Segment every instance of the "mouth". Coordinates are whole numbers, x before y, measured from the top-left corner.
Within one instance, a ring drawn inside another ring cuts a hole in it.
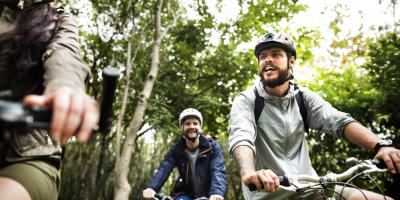
[[[267,67],[263,67],[262,72],[266,72],[273,71],[277,70],[277,68],[272,66],[265,66]]]
[[[187,129],[187,134],[196,134],[199,132],[195,129],[189,129],[188,131]]]

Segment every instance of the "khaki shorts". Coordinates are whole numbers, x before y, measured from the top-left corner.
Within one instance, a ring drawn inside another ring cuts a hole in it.
[[[4,168],[0,169],[0,176],[9,178],[15,180],[21,184],[27,190],[30,195],[32,200],[56,200],[58,197],[59,188],[60,184],[60,172],[52,165],[46,162],[42,161],[25,161],[27,162],[16,163],[8,166]]]

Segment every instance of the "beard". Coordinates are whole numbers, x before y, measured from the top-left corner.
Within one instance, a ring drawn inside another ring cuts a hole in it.
[[[187,130],[184,132],[183,133],[184,138],[187,140],[191,141],[192,143],[196,141],[195,140],[200,136],[200,134],[199,130],[195,129],[197,130],[189,130],[191,129]],[[191,135],[193,132],[196,133],[195,136],[191,136]]]
[[[263,75],[264,69],[259,72],[259,75],[261,79],[261,81],[264,87],[274,88],[283,84],[287,81],[291,79],[292,79],[293,75],[289,75],[289,67],[290,69],[289,63],[287,67],[287,68],[282,70],[276,67],[274,67],[277,71],[278,69],[278,77],[271,79],[265,79]]]

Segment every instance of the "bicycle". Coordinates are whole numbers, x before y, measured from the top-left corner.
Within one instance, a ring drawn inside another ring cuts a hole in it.
[[[336,186],[339,185],[346,187],[352,187],[360,191],[366,200],[368,199],[361,189],[349,183],[354,179],[360,176],[367,177],[373,181],[372,177],[368,174],[375,173],[382,173],[387,171],[385,163],[383,161],[375,160],[368,160],[360,161],[355,158],[349,158],[346,160],[346,164],[352,166],[348,169],[342,173],[337,174],[330,172],[323,176],[297,175],[292,175],[278,176],[280,184],[279,189],[295,192],[303,192],[313,190],[323,190],[324,195],[324,199],[331,200],[337,200],[334,196],[336,194],[335,189]],[[253,183],[248,185],[250,191],[256,191],[256,187]],[[375,183],[382,194],[383,194],[383,191],[376,182]],[[337,193],[341,198],[339,199],[344,199],[341,193]],[[385,195],[383,199],[386,199]]]
[[[156,193],[154,199],[159,200],[173,200],[174,198],[169,196],[162,193]],[[206,197],[202,197],[193,199],[194,200],[208,200],[208,198]]]
[[[52,111],[45,107],[25,107],[22,103],[3,100],[0,100],[0,130],[3,130],[3,134],[0,135],[0,140],[9,138],[11,133],[5,130],[20,129],[34,129],[36,128],[49,130],[51,121]],[[119,71],[115,68],[107,68],[103,70],[103,84],[101,101],[100,106],[100,117],[99,121],[98,126],[93,129],[94,131],[98,131],[102,133],[107,133],[110,128],[112,120],[113,103],[115,98],[116,83],[119,75]],[[9,92],[3,92],[3,96],[7,96]]]

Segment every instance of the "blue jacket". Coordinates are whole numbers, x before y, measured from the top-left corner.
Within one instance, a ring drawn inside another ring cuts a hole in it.
[[[220,146],[216,141],[201,134],[200,136],[199,153],[199,157],[196,163],[196,171],[197,177],[205,177],[209,187],[208,196],[212,195],[219,195],[224,196],[226,189],[227,182],[224,161]],[[176,182],[173,191],[174,196],[181,194],[193,195],[193,190],[191,185],[189,176],[190,174],[190,165],[185,153],[185,141],[182,137],[179,141],[173,145],[163,160],[148,187],[158,192],[168,178],[172,170],[176,167],[178,168],[180,176]]]

